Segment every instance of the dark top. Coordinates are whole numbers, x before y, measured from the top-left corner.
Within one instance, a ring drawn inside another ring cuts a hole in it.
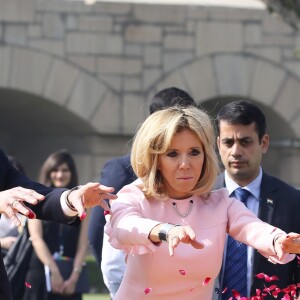
[[[107,161],[102,170],[100,176],[99,180],[101,184],[114,187],[115,191],[114,190],[115,195],[123,186],[128,184],[132,182],[136,179],[136,175],[133,171],[130,160],[130,154],[120,157]],[[102,252],[103,232],[105,223],[106,223],[104,215],[103,210],[100,206],[95,206],[92,210],[90,218],[88,233],[91,246],[91,248],[98,264],[100,267],[101,261]]]

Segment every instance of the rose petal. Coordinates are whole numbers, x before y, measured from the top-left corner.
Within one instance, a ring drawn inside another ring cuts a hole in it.
[[[239,299],[240,299],[241,296],[239,292],[235,290],[232,290],[233,297]]]
[[[264,278],[266,276],[262,273],[258,273],[260,274],[257,274],[254,276],[260,279]]]
[[[144,293],[147,294],[151,292],[152,290],[152,288],[147,287],[146,289],[145,287]]]
[[[204,281],[203,280],[203,285],[207,285],[211,279],[211,277],[206,277]]]
[[[182,269],[179,270],[179,271],[181,275],[186,275],[186,271]]]
[[[25,286],[28,288],[31,288],[31,284],[27,282],[25,282]]]

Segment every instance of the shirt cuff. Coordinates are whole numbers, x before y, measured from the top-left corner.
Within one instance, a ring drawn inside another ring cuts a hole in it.
[[[63,211],[66,216],[71,217],[77,216],[78,214],[77,212],[72,210],[67,206],[66,202],[66,198],[68,191],[64,191],[61,195],[60,200],[61,206]]]

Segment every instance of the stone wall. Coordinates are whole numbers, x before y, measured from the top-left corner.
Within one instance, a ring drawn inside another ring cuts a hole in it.
[[[79,1],[47,0],[3,0],[0,9],[0,88],[21,91],[40,97],[41,104],[46,99],[78,117],[93,129],[84,139],[92,139],[94,143],[88,143],[85,151],[76,147],[77,141],[68,145],[80,159],[81,168],[85,170],[83,180],[95,178],[105,160],[125,152],[124,147],[140,123],[148,114],[148,101],[157,90],[173,85],[186,89],[199,103],[212,107],[224,97],[237,97],[256,100],[266,110],[279,118],[269,121],[272,131],[278,134],[277,139],[289,138],[300,139],[300,84],[300,59],[299,55],[300,35],[281,20],[260,9],[200,6],[202,5],[170,5],[97,2],[90,6]],[[25,145],[26,137],[22,137],[16,142],[11,135],[5,138],[8,149],[15,152],[29,162],[30,151]],[[51,142],[51,149],[64,144],[44,135],[36,138],[38,163],[42,160],[39,150],[45,155],[39,144]],[[299,150],[295,149],[292,158],[294,162],[299,160]],[[288,181],[300,185],[295,173]],[[277,175],[287,176],[279,166],[276,170]],[[91,160],[99,163],[85,163]]]

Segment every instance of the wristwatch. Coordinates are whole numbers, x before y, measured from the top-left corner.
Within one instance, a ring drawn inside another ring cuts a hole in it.
[[[176,224],[164,223],[161,227],[158,233],[158,236],[161,241],[168,241],[168,232],[174,227],[179,226],[181,225]]]

